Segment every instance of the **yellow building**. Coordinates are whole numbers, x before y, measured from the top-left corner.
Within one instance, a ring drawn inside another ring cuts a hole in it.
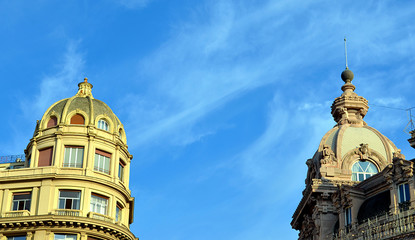
[[[128,227],[133,221],[134,200],[129,189],[129,175],[132,156],[128,151],[127,141],[123,126],[118,118],[105,103],[93,98],[91,91],[92,85],[86,80],[78,84],[79,90],[75,96],[58,101],[48,108],[41,119],[37,124],[33,137],[25,150],[25,161],[17,160],[15,164],[6,161],[0,164],[0,193],[0,240],[96,240],[132,240],[137,239]]]

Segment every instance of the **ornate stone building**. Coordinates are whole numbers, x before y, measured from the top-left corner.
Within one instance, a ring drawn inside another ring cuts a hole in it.
[[[94,98],[91,92],[92,85],[86,80],[78,84],[79,90],[75,96],[58,101],[48,108],[41,119],[37,124],[33,137],[25,150],[25,161],[17,159],[15,163],[8,161],[0,162],[0,231],[0,240],[110,240],[133,240],[137,239],[129,228],[133,220],[134,200],[129,189],[129,175],[132,156],[128,151],[127,142],[123,126],[118,118],[105,103]]]
[[[415,194],[413,160],[407,161],[399,150],[390,140],[375,129],[369,126],[363,119],[368,110],[368,101],[354,92],[355,87],[352,83],[354,75],[348,68],[342,72],[341,77],[345,83],[341,88],[343,92],[340,97],[335,99],[331,108],[333,117],[337,124],[324,135],[314,156],[306,161],[308,169],[303,196],[295,212],[291,224],[294,229],[299,230],[299,239],[308,239],[312,240],[325,239],[415,239]],[[415,132],[412,131],[411,146],[415,147]]]

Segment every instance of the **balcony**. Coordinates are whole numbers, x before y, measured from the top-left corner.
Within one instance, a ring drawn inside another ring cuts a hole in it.
[[[16,211],[12,211],[3,213],[3,217],[19,217],[30,216],[30,212],[27,210],[20,210]]]
[[[71,209],[58,209],[54,210],[54,212],[55,215],[64,216],[70,216],[77,217],[82,216],[82,212],[81,210]]]
[[[88,215],[89,218],[91,218],[95,219],[109,222],[113,223],[114,221],[114,219],[113,218],[106,215],[101,214],[93,212],[89,212]]]
[[[387,213],[383,215],[377,216],[375,218],[369,219],[360,224],[356,223],[352,225],[350,229],[342,230],[337,234],[332,237],[336,240],[347,239],[367,240],[378,239],[385,239],[397,237],[411,233],[415,233],[415,210],[408,210],[395,215]]]

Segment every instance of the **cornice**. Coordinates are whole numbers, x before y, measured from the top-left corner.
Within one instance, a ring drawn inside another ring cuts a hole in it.
[[[127,227],[117,224],[95,219],[87,217],[61,216],[57,215],[35,215],[37,216],[14,217],[4,218],[0,218],[0,233],[12,231],[16,229],[20,231],[30,231],[42,229],[49,229],[53,228],[55,230],[61,228],[71,228],[78,229],[79,231],[87,229],[91,230],[95,230],[111,236],[116,239],[123,240],[135,240],[137,239],[131,231]]]

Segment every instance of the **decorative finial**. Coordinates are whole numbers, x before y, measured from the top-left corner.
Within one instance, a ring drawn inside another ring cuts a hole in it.
[[[344,41],[345,55],[345,66],[347,70],[348,68],[347,53],[347,50],[346,37],[344,37]]]
[[[78,96],[85,97],[89,96],[87,97],[93,98],[92,93],[91,91],[93,86],[92,84],[88,82],[88,78],[85,77],[83,82],[80,82],[78,85],[78,93],[76,95]]]

